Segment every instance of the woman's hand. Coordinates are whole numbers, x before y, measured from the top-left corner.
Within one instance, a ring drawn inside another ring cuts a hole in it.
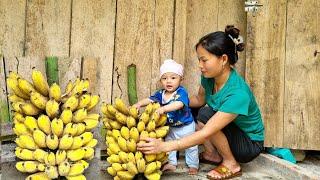
[[[166,152],[165,148],[165,141],[164,143],[161,139],[149,138],[141,138],[140,140],[146,142],[139,142],[137,145],[137,150],[138,150],[145,154],[158,154],[156,153]]]
[[[164,114],[165,112],[164,107],[159,107],[161,108],[158,108],[155,112],[159,114],[160,115]]]

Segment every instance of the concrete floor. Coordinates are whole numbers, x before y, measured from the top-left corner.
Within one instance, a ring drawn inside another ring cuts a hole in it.
[[[251,162],[246,164],[242,164],[243,175],[239,178],[234,179],[303,179],[320,179],[320,156],[307,156],[305,161],[296,165],[290,163],[270,155],[262,154]],[[200,164],[200,170],[198,174],[192,176],[187,174],[187,169],[185,165],[183,157],[180,157],[178,167],[176,172],[164,172],[161,179],[166,180],[178,179],[189,180],[199,180],[206,179],[206,175],[208,171],[215,167],[214,165],[204,164]],[[23,173],[18,172],[15,168],[14,155],[12,150],[13,146],[2,146],[2,152],[1,156],[4,157],[4,151],[7,158],[6,161],[10,161],[12,162],[1,163],[1,172],[0,179],[7,180],[23,180],[28,175]],[[96,158],[90,162],[90,167],[85,171],[85,175],[88,180],[113,179],[110,175],[107,174],[105,170],[107,166],[106,161],[100,161]],[[135,179],[144,179],[139,177]]]

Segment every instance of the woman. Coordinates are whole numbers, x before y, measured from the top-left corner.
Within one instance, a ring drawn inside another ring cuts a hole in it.
[[[198,124],[198,130],[193,134],[177,140],[164,142],[159,139],[145,138],[146,143],[138,143],[138,149],[146,154],[152,154],[162,152],[168,152],[174,150],[184,149],[199,144],[205,144],[205,152],[201,158],[209,160],[221,165],[216,167],[207,174],[208,179],[224,179],[242,175],[239,163],[245,163],[250,161],[257,157],[263,149],[264,133],[264,128],[260,111],[253,94],[249,87],[239,74],[232,68],[238,59],[237,51],[243,51],[244,45],[238,29],[233,26],[227,26],[225,32],[219,31],[209,34],[201,38],[196,45],[196,50],[199,61],[199,67],[201,71],[201,85],[199,89],[198,94],[190,98],[190,107],[199,107],[208,104],[199,110],[197,118]]]

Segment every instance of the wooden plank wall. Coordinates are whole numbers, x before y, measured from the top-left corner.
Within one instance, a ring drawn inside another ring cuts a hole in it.
[[[185,66],[185,79],[184,84],[189,90],[190,94],[196,93],[198,89],[200,76],[194,46],[200,37],[210,32],[218,30],[223,30],[226,24],[234,24],[239,27],[242,33],[246,32],[246,17],[243,7],[244,1],[232,0],[227,2],[219,0],[214,1],[208,0],[201,1],[191,0],[165,0],[161,1],[151,0],[136,1],[132,0],[64,0],[60,1],[50,0],[0,0],[1,4],[0,9],[0,49],[4,56],[7,71],[17,71],[30,79],[31,68],[35,66],[44,72],[44,60],[46,56],[57,56],[59,60],[59,70],[60,84],[63,90],[69,80],[73,80],[77,77],[87,78],[91,80],[92,92],[100,95],[102,100],[111,103],[113,98],[121,96],[127,103],[127,66],[132,63],[137,64],[137,76],[138,98],[140,99],[148,96],[159,87],[159,67],[166,58],[173,58]],[[241,60],[239,70],[243,74],[245,66]],[[1,64],[1,69],[5,68]]]
[[[305,0],[303,2],[299,1],[288,1],[287,24],[286,50],[285,73],[285,100],[284,115],[285,113],[284,123],[286,126],[284,133],[284,146],[293,148],[304,149],[312,149],[319,150],[320,146],[319,142],[320,138],[319,130],[320,126],[320,113],[319,109],[320,105],[320,55],[314,55],[314,51],[319,50],[320,40],[320,22],[319,11],[320,5],[319,1]]]

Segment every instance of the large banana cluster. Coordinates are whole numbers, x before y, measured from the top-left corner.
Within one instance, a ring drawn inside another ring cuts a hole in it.
[[[119,98],[116,98],[114,105],[103,103],[101,107],[102,119],[104,125],[107,130],[106,136],[107,152],[108,156],[107,160],[110,165],[107,169],[107,172],[116,179],[133,179],[138,173],[143,173],[146,178],[150,180],[159,180],[161,176],[161,172],[160,170],[161,166],[167,159],[167,154],[164,153],[145,155],[136,149],[136,144],[140,142],[140,137],[164,138],[167,134],[169,130],[169,126],[165,126],[167,119],[166,114],[159,116],[155,111],[161,106],[157,103],[153,103],[146,106],[144,112],[139,115],[138,110],[133,107],[127,107],[123,101]]]
[[[17,73],[10,72],[7,80],[7,84],[11,91],[11,93],[8,98],[10,100],[13,111],[13,119],[14,123],[13,130],[17,137],[15,141],[17,145],[15,152],[16,156],[21,160],[16,163],[17,170],[21,172],[32,173],[27,179],[55,179],[60,176],[64,176],[68,179],[86,179],[82,172],[89,167],[88,161],[94,157],[95,149],[94,149],[98,142],[93,136],[91,130],[97,126],[99,122],[100,115],[95,113],[88,113],[98,104],[100,97],[97,95],[92,95],[86,91],[89,87],[89,80],[80,80],[78,77],[74,82],[70,81],[63,93],[59,85],[55,83],[49,86],[44,76],[39,70],[32,69],[32,83],[25,79]]]

